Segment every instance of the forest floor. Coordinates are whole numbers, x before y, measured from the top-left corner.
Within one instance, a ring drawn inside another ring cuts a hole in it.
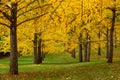
[[[106,63],[105,52],[103,52],[101,56],[97,56],[97,54],[95,54],[95,52],[91,54],[91,62],[78,62],[78,58],[74,59],[68,54],[64,53],[53,53],[47,54],[45,59],[42,64],[33,64],[33,57],[29,55],[30,56],[23,56],[19,58],[19,75],[15,76],[12,76],[8,74],[9,68],[9,58],[5,58],[0,60],[0,80],[120,80],[120,49],[115,49],[114,60],[115,61],[111,64]]]

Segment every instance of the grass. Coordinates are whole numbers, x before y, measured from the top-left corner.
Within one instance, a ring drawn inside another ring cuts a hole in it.
[[[49,70],[51,69],[43,70],[35,70],[37,71],[32,70],[28,72],[22,72],[24,71],[20,72],[21,73],[17,76],[12,76],[8,74],[5,73],[1,74],[0,75],[1,76],[0,80],[120,80],[120,62],[115,62],[117,63],[109,64],[103,63],[97,64],[99,63],[94,64],[90,64],[86,63],[84,65],[74,66],[70,66],[63,69],[64,68],[59,69],[61,68],[53,70],[54,69]],[[59,67],[61,67],[60,65]],[[34,68],[36,68],[35,66]]]
[[[33,64],[33,60],[32,56],[23,56],[19,58],[19,75],[15,76],[12,76],[8,74],[9,68],[9,58],[1,59],[0,62],[0,80],[120,80],[120,62],[119,58],[120,54],[117,54],[120,52],[119,49],[116,49],[116,51],[114,59],[114,63],[110,64],[106,63],[105,56],[103,53],[102,56],[97,56],[94,54],[92,54],[91,58],[91,62],[86,62],[80,63],[79,64],[78,59],[72,59],[70,55],[65,53],[61,53],[57,54],[57,53],[52,54],[48,54],[43,62],[43,64],[37,64],[39,65]]]

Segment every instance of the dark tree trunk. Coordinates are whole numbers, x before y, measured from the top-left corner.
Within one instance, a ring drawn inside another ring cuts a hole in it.
[[[83,58],[82,47],[82,34],[80,32],[79,41],[79,62],[83,62]]]
[[[10,74],[15,75],[13,74],[18,74],[18,61],[17,48],[17,40],[16,27],[12,27],[10,30]]]
[[[99,43],[98,46],[98,56],[101,56],[101,48]]]
[[[11,20],[10,33],[10,74],[15,75],[19,74],[18,73],[18,58],[17,45],[17,24],[16,26],[17,22],[17,4],[16,3],[12,3],[11,6],[12,7],[11,10],[11,18],[12,22]]]
[[[42,45],[42,60],[44,61],[46,53],[45,51],[44,53],[44,48],[45,46],[43,42]]]
[[[34,42],[33,40],[34,44],[34,64],[35,64],[39,63],[37,61],[37,33],[34,33]]]
[[[42,41],[43,40],[39,39],[38,44],[38,59],[37,57],[38,61],[37,60],[38,64],[42,63]]]
[[[76,58],[76,53],[74,48],[71,52],[71,54],[72,58]]]
[[[86,31],[86,36],[84,42],[84,61],[87,62],[88,58],[88,33]]]
[[[45,54],[42,50],[42,60],[43,62],[45,58]]]
[[[115,34],[117,34],[115,30],[114,39],[114,47],[117,48],[117,35]]]
[[[47,52],[43,52],[42,58],[43,62],[46,56]]]
[[[87,56],[87,61],[90,62],[90,60],[91,48],[90,36],[88,36],[88,49],[87,53],[88,51]]]
[[[88,45],[87,47],[87,42],[85,40],[84,45],[84,61],[87,62],[87,51]]]
[[[101,56],[101,46],[99,42],[98,45],[98,55]],[[100,39],[101,36],[100,29],[98,33],[98,38]]]
[[[114,48],[113,42],[113,38],[114,30],[115,20],[116,10],[114,9],[112,9],[112,24],[110,30],[110,51],[108,57],[108,61],[106,62],[111,63],[113,62],[113,46]]]
[[[107,27],[106,36],[106,42],[107,40],[106,45],[106,58],[108,58],[109,52],[109,29]]]
[[[79,44],[79,62],[83,62],[83,57],[82,48],[82,44]]]

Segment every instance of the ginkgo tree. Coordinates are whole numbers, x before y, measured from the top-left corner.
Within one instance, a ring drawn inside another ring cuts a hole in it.
[[[6,0],[1,0],[0,7],[0,26],[1,24],[0,28],[0,36],[6,36],[4,37],[0,37],[5,48],[2,50],[6,49],[9,50],[8,45],[10,44],[10,48],[11,52],[10,57],[10,73],[13,74],[18,74],[18,60],[17,62],[18,51],[22,51],[23,55],[24,54],[28,52],[32,52],[32,48],[34,47],[34,62],[37,62],[38,58],[40,62],[42,52],[51,52],[64,51],[66,50],[70,52],[73,51],[79,46],[79,61],[82,62],[83,60],[83,55],[82,51],[84,50],[84,61],[90,61],[90,50],[96,47],[96,43],[98,43],[97,47],[102,48],[105,44],[105,42],[101,41],[105,38],[106,38],[106,43],[109,46],[108,62],[112,62],[113,52],[113,42],[114,28],[116,24],[115,21],[116,16],[119,16],[120,7],[119,4],[119,0],[111,0],[107,1],[101,0],[53,0],[10,0],[4,1]],[[110,23],[109,18],[106,17],[109,13],[112,19],[111,25]],[[116,31],[116,36],[119,37],[118,33],[120,33],[119,31]],[[9,36],[10,38],[10,42],[9,44],[5,43],[9,41]],[[8,31],[8,28],[10,31],[10,35],[6,30]],[[95,44],[95,45],[91,47],[90,44]],[[110,35],[107,35],[109,31]],[[30,23],[26,22],[30,21]],[[6,26],[5,28],[2,26]],[[119,40],[119,38],[116,39]],[[107,42],[109,41],[110,43]],[[104,45],[99,45],[102,44]]]
[[[33,13],[34,15],[34,11],[32,14],[31,12],[38,8],[44,7],[45,6],[49,6],[47,5],[41,5],[43,6],[36,5],[34,4],[38,3],[38,0],[31,1],[27,0],[10,0],[6,1],[1,1],[0,5],[1,7],[0,6],[1,21],[2,19],[4,20],[5,18],[6,22],[4,21],[0,22],[0,26],[1,25],[8,27],[10,30],[10,74],[15,75],[13,74],[18,74],[18,58],[17,43],[17,27],[26,22],[33,20],[37,18],[39,18],[49,12],[46,12],[36,16],[32,16]],[[31,17],[29,16],[30,14],[31,16]]]

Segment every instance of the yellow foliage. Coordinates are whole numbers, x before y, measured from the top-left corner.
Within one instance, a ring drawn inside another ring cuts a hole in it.
[[[18,20],[17,18],[18,23],[22,22],[22,21],[32,17],[37,16],[40,14],[43,14],[47,12],[49,13],[41,17],[28,22],[20,26],[17,31],[18,32],[17,37],[18,35],[18,50],[23,54],[32,53],[33,51],[33,45],[34,33],[37,33],[42,35],[38,37],[42,39],[45,46],[43,49],[44,52],[56,52],[63,51],[67,49],[69,49],[69,51],[71,51],[75,48],[77,48],[79,43],[79,38],[81,32],[83,36],[82,39],[84,39],[87,31],[90,36],[92,41],[96,41],[103,40],[105,39],[105,35],[102,34],[100,39],[99,40],[97,34],[100,29],[102,31],[100,32],[106,33],[106,28],[110,29],[109,28],[111,24],[109,23],[111,23],[110,19],[106,19],[106,15],[111,14],[111,12],[105,9],[108,7],[112,8],[116,6],[117,8],[120,3],[120,1],[118,0],[115,2],[112,0],[67,0],[49,0],[44,3],[45,4],[40,3],[39,6],[43,6],[46,4],[51,4],[50,6],[42,7],[38,8],[40,9],[35,9],[24,15],[21,15],[22,13],[27,11],[27,10],[35,8],[38,4],[37,2],[29,6],[26,5],[30,2],[32,1],[30,0],[24,0],[25,1],[22,3],[18,3],[18,9],[20,9],[25,6],[28,6],[25,8],[18,12]],[[3,50],[8,51],[9,49],[9,34],[8,29],[3,27],[4,26],[0,26],[0,37],[2,37],[2,45]],[[0,17],[0,22],[5,22],[3,23],[9,24],[9,21],[3,18],[2,20]],[[11,2],[23,1],[23,0],[11,0]],[[95,43],[92,44],[96,44],[91,48],[97,48],[97,44]],[[105,42],[99,42],[103,45],[101,46],[104,47]],[[120,31],[117,31],[117,33],[120,33]],[[120,35],[117,34],[118,38]],[[0,6],[1,7],[0,9],[4,6]],[[1,14],[0,14],[1,17],[3,15]],[[6,11],[7,10],[3,11],[6,12]],[[65,45],[65,46],[63,45],[64,43]],[[25,17],[28,16],[30,17]],[[6,37],[4,36],[7,35]]]

